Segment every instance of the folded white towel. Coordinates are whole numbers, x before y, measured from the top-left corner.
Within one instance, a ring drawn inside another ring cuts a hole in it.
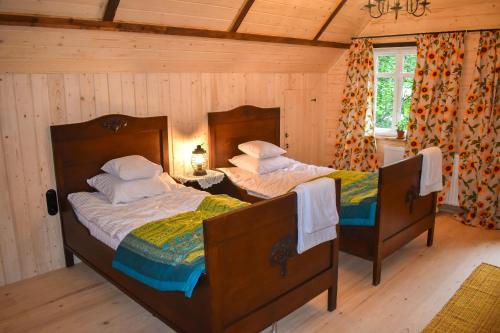
[[[321,178],[316,180],[298,185],[294,190],[297,194],[298,233],[297,252],[301,253],[319,244],[336,238],[336,229],[335,225],[339,222],[339,219],[336,205],[335,184],[334,180],[330,178]]]
[[[424,196],[428,194],[434,192],[443,190],[442,177],[442,154],[441,150],[437,147],[430,147],[420,151],[419,154],[423,155],[422,173],[420,183],[420,196]]]

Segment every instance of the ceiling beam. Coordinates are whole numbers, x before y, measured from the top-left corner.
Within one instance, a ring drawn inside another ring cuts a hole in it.
[[[108,0],[107,6],[104,14],[103,21],[110,21],[110,22],[114,20],[120,1],[121,0]]]
[[[237,32],[244,19],[251,8],[255,0],[246,0],[237,17],[236,18],[229,31],[232,32]]]
[[[153,25],[140,24],[120,22],[107,22],[92,20],[74,19],[27,15],[0,14],[0,25],[15,26],[27,26],[52,28],[75,29],[106,31],[114,31],[153,34],[182,36],[224,39],[272,43],[312,46],[318,47],[341,48],[348,48],[350,44],[322,41],[315,41],[304,39],[261,35],[212,30]]]
[[[337,6],[328,18],[324,24],[316,35],[313,40],[317,41],[330,24],[340,11],[347,1],[348,0],[342,0]]]

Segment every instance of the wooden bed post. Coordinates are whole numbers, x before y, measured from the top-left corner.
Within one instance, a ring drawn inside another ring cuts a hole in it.
[[[332,313],[336,308],[337,304],[338,284],[338,266],[339,246],[339,242],[338,237],[330,242],[334,243],[331,247],[332,253],[331,252],[334,279],[335,283],[328,289],[327,298],[327,310]],[[339,228],[337,225],[337,236],[339,233]],[[340,184],[340,181],[336,181],[337,184]]]
[[[373,241],[372,258],[373,262],[372,277],[372,285],[376,286],[380,284],[381,278],[381,270],[383,258],[382,254],[383,238],[383,227],[381,223],[381,214],[382,198],[380,189],[382,188],[384,179],[384,174],[383,169],[379,171],[378,183],[377,188],[379,189],[377,193],[377,202],[375,222],[375,227],[374,225],[375,233],[373,236]]]
[[[431,247],[433,244],[434,233],[435,223],[435,219],[437,204],[437,192],[433,192],[435,193],[432,193],[432,209],[434,217],[434,221],[432,225],[433,226],[428,229],[427,240],[427,247]]]
[[[337,238],[331,241],[332,242],[331,251],[331,264],[333,268],[334,279],[335,283],[328,289],[327,299],[328,297],[327,307],[328,311],[333,312],[336,308],[337,303],[338,285],[338,266],[339,248],[340,226],[338,223],[336,227]],[[336,201],[336,207],[340,207],[341,203],[340,201],[341,185],[341,179],[335,179]],[[340,209],[336,209],[338,210],[339,218],[340,220]]]
[[[378,254],[374,257],[373,264],[373,273],[372,284],[375,286],[379,285],[379,284],[381,280],[381,273],[382,259]]]
[[[72,252],[65,247],[64,250],[65,263],[66,267],[70,267],[74,266],[74,259],[73,252]]]
[[[427,236],[427,246],[430,247],[433,245],[434,231],[434,227],[430,228],[429,228]]]

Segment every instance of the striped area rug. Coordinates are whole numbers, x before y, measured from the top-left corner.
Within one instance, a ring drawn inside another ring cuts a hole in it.
[[[483,263],[474,270],[450,300],[428,325],[422,332],[425,333],[500,333],[500,268],[495,266]]]

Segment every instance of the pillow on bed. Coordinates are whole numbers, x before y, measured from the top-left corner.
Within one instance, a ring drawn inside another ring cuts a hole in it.
[[[168,190],[174,189],[179,187],[180,184],[175,181],[167,172],[164,172],[160,174],[160,180],[162,180],[167,187]]]
[[[136,155],[131,155],[111,160],[104,164],[101,169],[105,172],[120,178],[123,180],[131,180],[154,177],[160,175],[163,171],[162,166],[152,162],[142,156]]]
[[[168,189],[167,185],[157,176],[151,178],[132,180],[126,181],[109,174],[100,174],[87,180],[87,183],[101,193],[105,195],[112,204],[126,203],[138,200],[144,198],[151,197],[165,193]]]
[[[238,149],[246,154],[255,158],[262,159],[279,156],[286,153],[286,151],[279,147],[275,145],[265,141],[255,140],[256,141],[251,141],[243,143],[238,145]]]
[[[281,156],[263,159],[259,159],[248,155],[243,154],[234,157],[228,160],[232,164],[240,168],[255,174],[264,174],[281,169],[288,167],[292,161],[288,158]]]

